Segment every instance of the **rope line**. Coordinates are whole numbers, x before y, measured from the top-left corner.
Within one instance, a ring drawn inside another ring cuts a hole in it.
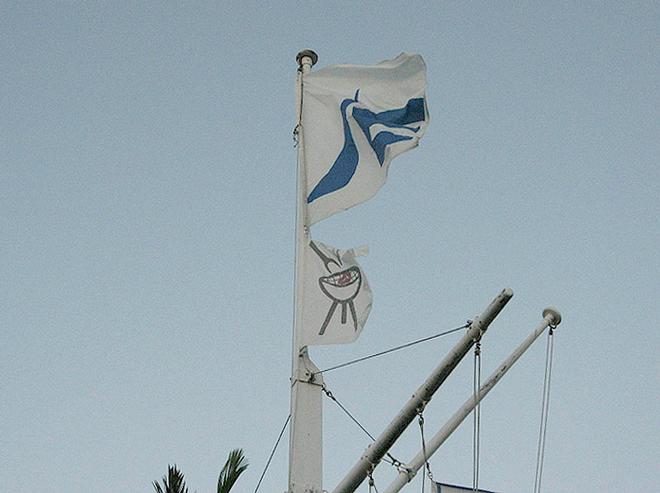
[[[418,421],[420,429],[421,441],[424,461],[424,465],[427,476],[431,483],[434,481],[430,466],[426,449],[426,444],[424,430],[424,424],[423,407],[418,412]],[[425,481],[424,477],[422,476],[421,492],[424,493],[424,489]]]
[[[349,366],[353,364],[361,362],[406,348],[444,336],[469,327],[471,322],[469,320],[467,323],[461,326],[430,336],[420,339],[373,354],[355,359],[350,361],[315,372],[314,374],[324,373]]]
[[[341,404],[330,390],[323,384],[322,389],[326,396],[336,403],[341,410],[373,441],[374,442],[376,441],[375,437],[352,415],[343,404]],[[399,471],[404,464],[400,461],[394,457],[388,452],[383,459],[386,462],[397,468]]]
[[[284,425],[281,430],[273,448],[268,459],[257,485],[253,493],[257,493],[258,490],[269,466],[282,437],[286,428],[289,423],[291,418],[291,414],[289,414],[286,420]]]
[[[535,477],[534,493],[540,493],[544,461],[546,438],[548,415],[550,396],[550,387],[552,370],[552,366],[554,350],[554,326],[550,326],[548,334],[543,389],[541,420],[539,431]]]
[[[480,461],[480,420],[481,416],[480,403],[481,369],[481,345],[478,340],[475,345],[474,356],[473,387],[473,392],[475,404],[473,415],[474,416],[473,425],[473,481],[472,490],[478,492]]]
[[[338,405],[343,412],[372,440],[373,441],[377,440],[373,436],[343,405],[339,402],[331,391],[330,392],[324,384],[322,389],[325,394],[334,402]]]
[[[379,493],[377,488],[376,487],[375,482],[373,478],[373,474],[374,466],[372,465],[367,474],[368,476],[369,492],[371,493],[372,489],[375,493]]]
[[[300,142],[300,133],[302,130],[302,118],[303,104],[304,84],[304,80],[303,76],[302,67],[298,67],[298,71],[300,96],[300,100],[297,113],[296,124],[293,130],[293,147],[297,148]]]

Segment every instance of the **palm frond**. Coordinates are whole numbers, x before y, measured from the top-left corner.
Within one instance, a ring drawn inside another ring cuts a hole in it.
[[[242,449],[236,449],[231,451],[226,462],[221,471],[218,480],[217,493],[228,493],[231,489],[240,475],[246,470],[249,464],[243,454]]]
[[[156,493],[189,493],[185,483],[184,476],[175,464],[173,467],[168,465],[168,475],[162,478],[163,487],[156,481],[152,482]]]

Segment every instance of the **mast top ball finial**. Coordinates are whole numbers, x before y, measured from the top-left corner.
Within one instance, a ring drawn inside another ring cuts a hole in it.
[[[296,60],[299,66],[302,66],[302,61],[304,57],[309,57],[311,60],[311,66],[315,65],[318,60],[318,55],[312,50],[307,49],[298,53],[296,57]]]
[[[547,308],[543,310],[543,317],[546,318],[549,314],[553,319],[551,324],[555,326],[560,324],[562,319],[560,312],[554,307],[547,307]]]

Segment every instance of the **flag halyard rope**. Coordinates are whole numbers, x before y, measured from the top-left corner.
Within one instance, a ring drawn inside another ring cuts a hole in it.
[[[299,98],[299,102],[297,110],[296,120],[296,124],[293,130],[293,139],[294,145],[292,147],[297,148],[300,142],[300,134],[302,130],[302,122],[303,100],[303,92],[304,81],[302,69],[302,65],[298,68],[299,86],[299,92],[300,90]]]

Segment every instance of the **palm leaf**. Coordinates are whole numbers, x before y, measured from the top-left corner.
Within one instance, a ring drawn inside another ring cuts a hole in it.
[[[168,466],[168,475],[162,478],[163,487],[156,481],[152,482],[156,493],[189,493],[185,483],[184,476],[177,467],[176,465],[172,466]]]
[[[218,480],[217,493],[228,493],[231,489],[238,478],[247,468],[249,464],[243,454],[242,449],[236,449],[231,451],[226,462],[221,471]]]

